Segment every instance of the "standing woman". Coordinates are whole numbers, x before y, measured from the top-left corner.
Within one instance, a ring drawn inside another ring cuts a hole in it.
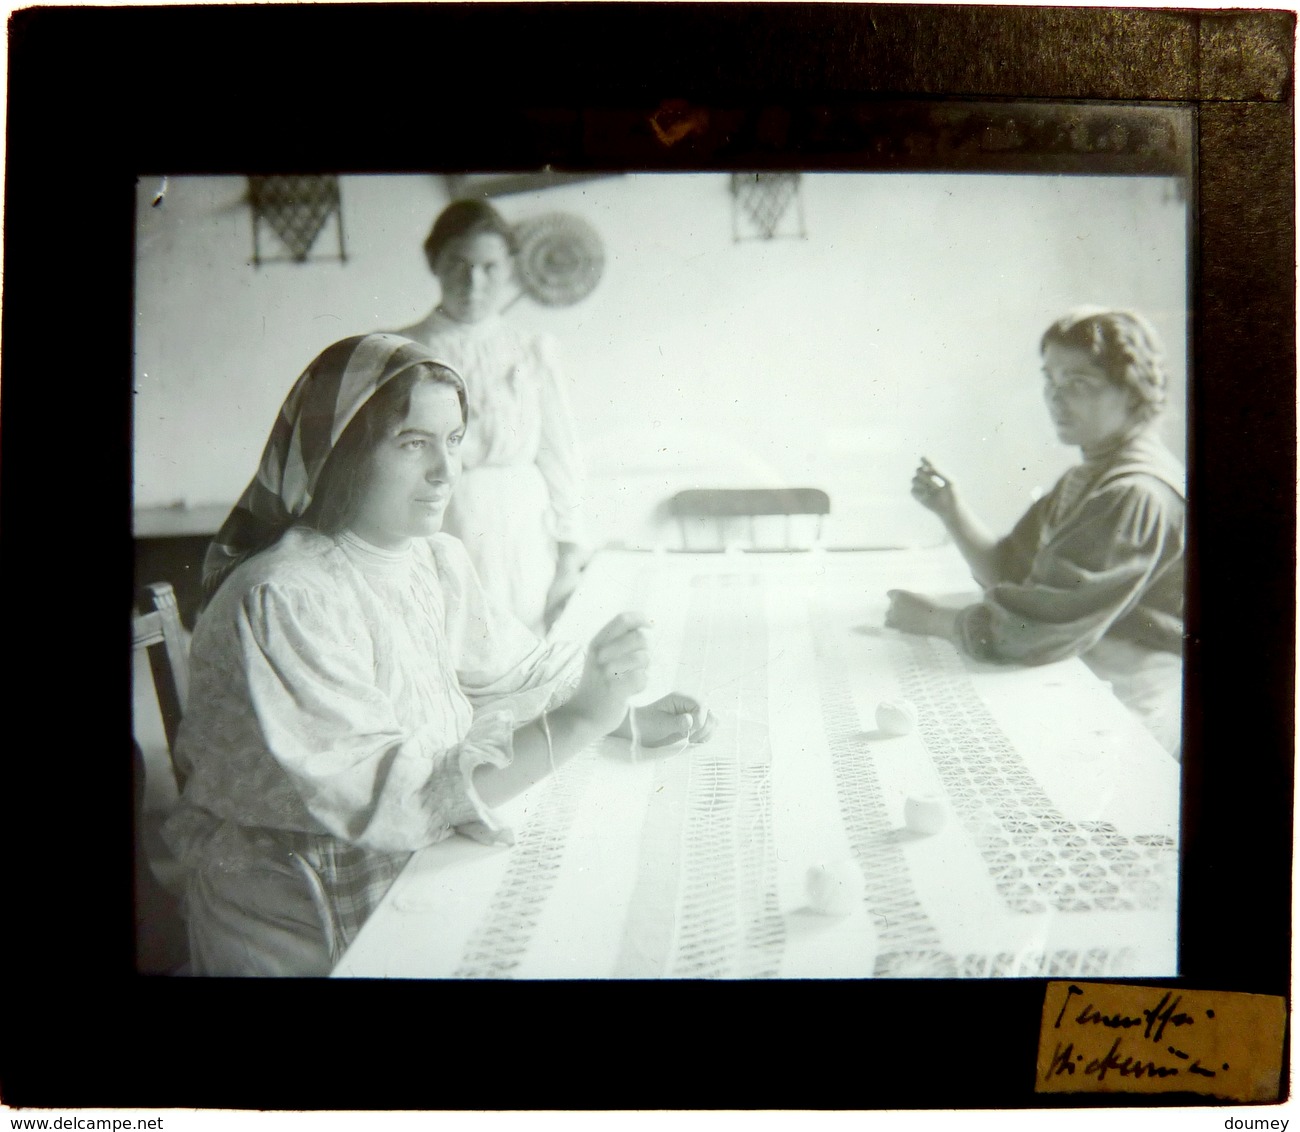
[[[1180,753],[1185,524],[1185,469],[1158,438],[1154,423],[1165,402],[1166,380],[1158,337],[1145,320],[1131,311],[1089,308],[1070,313],[1052,324],[1041,339],[1046,407],[1060,441],[1080,449],[1083,461],[1066,472],[1049,494],[1033,504],[1006,538],[994,538],[961,499],[952,480],[923,459],[911,485],[914,497],[941,519],[984,591],[983,600],[960,611],[946,610],[917,594],[893,590],[885,623],[904,631],[949,637],[977,659],[1033,665],[1080,655],[1175,757]]]
[[[460,376],[422,346],[392,335],[373,334],[341,341],[326,349],[296,382],[279,413],[256,476],[224,525],[204,564],[210,599],[192,638],[190,695],[175,752],[186,786],[164,833],[187,872],[186,909],[193,973],[220,975],[324,975],[338,959],[413,852],[460,832],[486,842],[511,840],[493,811],[603,734],[632,735],[626,699],[644,685],[647,659],[644,621],[622,613],[597,634],[588,649],[538,638],[486,596],[460,543],[439,530],[460,473],[460,451],[471,428]],[[713,723],[697,701],[673,694],[635,712],[638,734],[647,745],[708,737]]]
[[[464,475],[443,527],[462,540],[487,591],[537,633],[547,631],[575,587],[586,550],[581,513],[582,469],[576,431],[550,341],[513,327],[501,313],[515,293],[515,236],[504,218],[486,201],[455,201],[438,216],[424,245],[426,259],[441,288],[440,302],[423,321],[396,332],[430,347],[465,377],[474,429],[463,446]]]

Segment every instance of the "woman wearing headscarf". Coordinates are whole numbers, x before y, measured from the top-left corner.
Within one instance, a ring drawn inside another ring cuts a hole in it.
[[[175,754],[186,781],[180,805],[166,827],[169,843],[188,870],[186,901],[192,967],[195,974],[314,975],[327,973],[414,851],[460,832],[487,842],[511,839],[491,809],[545,776],[555,765],[605,733],[630,734],[626,699],[644,684],[647,655],[643,621],[625,613],[600,630],[588,649],[539,639],[485,593],[459,541],[438,531],[460,471],[460,448],[468,428],[464,385],[455,371],[422,346],[394,335],[376,334],[341,341],[325,350],[298,379],[280,411],[256,475],[211,547],[205,569],[211,597],[192,639],[190,697]],[[684,737],[707,740],[713,724],[704,708],[689,697],[672,695],[636,712],[642,741],[652,746]]]
[[[1144,318],[1131,311],[1084,307],[1048,326],[1041,340],[1047,409],[1060,441],[1081,449],[1082,462],[1068,470],[1049,493],[1033,504],[1006,538],[994,538],[960,497],[952,480],[924,459],[913,478],[912,495],[941,519],[984,591],[982,600],[959,611],[945,610],[917,594],[894,590],[885,623],[905,631],[948,636],[978,660],[1033,665],[1080,655],[1175,757],[1180,753],[1185,524],[1185,471],[1157,436],[1155,422],[1165,402],[1166,381],[1159,338]]]
[[[515,238],[512,228],[490,203],[456,200],[439,214],[424,244],[425,257],[440,286],[439,304],[422,321],[396,332],[429,346],[464,376],[475,428],[464,445],[464,476],[443,528],[461,539],[486,589],[537,633],[550,627],[575,586],[586,553],[581,501],[583,470],[576,430],[563,388],[552,340],[514,327],[501,313],[515,293]]]

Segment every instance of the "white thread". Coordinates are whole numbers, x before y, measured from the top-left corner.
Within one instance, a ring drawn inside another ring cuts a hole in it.
[[[540,717],[539,720],[546,744],[548,759],[550,770],[553,776],[558,776],[558,771],[555,763],[552,739],[547,713],[543,712]]]
[[[633,761],[637,761],[637,753],[640,746],[639,731],[635,708],[629,705],[628,712],[630,735],[630,744],[631,756]]]

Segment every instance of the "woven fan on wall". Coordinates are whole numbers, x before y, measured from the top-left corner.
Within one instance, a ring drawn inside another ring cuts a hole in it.
[[[518,276],[525,293],[545,306],[569,306],[581,301],[594,290],[604,271],[604,254],[602,241],[593,227],[582,219],[568,213],[552,212],[522,221],[515,227]]]

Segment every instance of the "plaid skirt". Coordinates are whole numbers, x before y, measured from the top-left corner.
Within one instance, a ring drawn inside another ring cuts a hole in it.
[[[246,829],[226,824],[189,875],[185,903],[193,974],[199,975],[248,976],[327,976],[410,858],[410,852],[384,853],[344,843],[326,834]]]

